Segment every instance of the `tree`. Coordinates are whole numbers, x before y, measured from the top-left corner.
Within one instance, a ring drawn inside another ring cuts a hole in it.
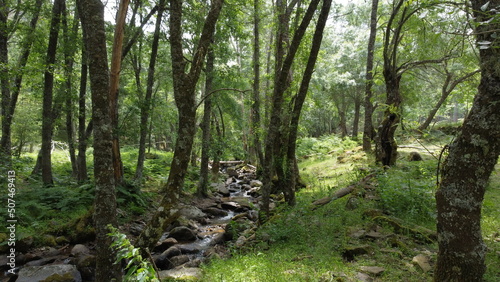
[[[144,100],[141,106],[141,112],[140,135],[138,158],[135,176],[136,181],[141,182],[142,180],[146,147],[146,142],[148,130],[148,121],[150,117],[152,96],[154,83],[155,69],[156,65],[161,28],[162,18],[165,8],[165,0],[160,0],[158,11],[158,15],[156,19],[155,30],[154,32],[149,65],[145,99]]]
[[[373,123],[372,119],[373,113],[373,104],[371,100],[373,96],[372,92],[373,80],[373,74],[374,68],[373,68],[375,45],[377,26],[378,0],[372,0],[372,4],[370,20],[370,31],[367,50],[367,54],[366,75],[364,108],[365,110],[364,120],[363,139],[363,150],[367,152],[371,151],[371,141],[373,140],[374,134]]]
[[[95,281],[106,281],[121,280],[120,264],[115,264],[115,253],[110,248],[111,240],[107,226],[109,224],[116,226],[116,206],[115,183],[113,167],[112,132],[109,103],[110,78],[108,65],[104,19],[104,7],[100,0],[78,0],[77,4],[85,36],[84,40],[87,48],[92,98],[92,116],[94,143],[94,169],[95,185],[94,220],[96,232],[96,248],[97,252],[95,277]]]
[[[54,71],[56,59],[57,45],[61,19],[63,12],[65,9],[65,0],[56,0],[53,5],[48,47],[47,52],[46,63],[44,77],[44,85],[42,111],[42,140],[41,157],[42,179],[44,185],[53,185],[51,157],[52,145],[53,125],[55,116],[52,110],[53,106],[53,95]]]
[[[490,174],[497,163],[500,152],[500,145],[498,141],[500,137],[500,72],[500,41],[494,32],[500,28],[498,9],[500,5],[500,1],[472,0],[472,7],[475,20],[475,32],[480,49],[480,58],[481,80],[473,105],[456,139],[449,147],[449,152],[441,171],[442,180],[436,193],[438,242],[439,248],[434,279],[436,281],[483,281],[483,275],[486,269],[485,262],[485,256],[487,249],[482,239],[480,222],[482,202]]]
[[[214,0],[207,15],[189,67],[184,55],[182,21],[183,9],[181,0],[170,0],[170,16],[169,20],[171,53],[175,102],[179,111],[178,134],[170,171],[166,185],[162,188],[163,198],[158,209],[138,239],[137,244],[143,251],[152,250],[168,224],[174,221],[178,215],[177,204],[188,167],[196,129],[196,86],[200,76],[204,60],[210,46],[220,12],[222,8],[223,0]]]

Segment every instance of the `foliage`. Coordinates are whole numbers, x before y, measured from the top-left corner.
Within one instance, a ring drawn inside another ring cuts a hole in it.
[[[383,210],[388,212],[397,217],[417,223],[421,223],[432,222],[435,218],[435,209],[436,211],[434,196],[436,182],[436,160],[429,161],[409,162],[378,175],[379,186],[377,191],[381,198],[380,205]]]
[[[113,238],[113,242],[110,247],[116,250],[116,264],[120,264],[122,260],[126,260],[127,264],[125,268],[126,272],[122,280],[128,282],[135,281],[160,281],[157,277],[156,272],[152,264],[141,257],[139,249],[134,247],[126,237],[126,235],[119,232],[119,230],[110,225],[107,225],[111,232],[108,235]]]
[[[357,144],[356,141],[349,138],[345,138],[343,139],[336,135],[327,135],[317,138],[312,137],[308,137],[302,138],[297,141],[297,154],[299,157],[315,155],[324,155],[330,152],[335,151],[336,153],[341,152],[348,148],[350,148]]]

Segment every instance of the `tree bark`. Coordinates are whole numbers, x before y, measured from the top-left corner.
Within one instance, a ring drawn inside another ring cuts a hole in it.
[[[296,160],[296,145],[299,121],[301,112],[308,90],[321,45],[323,37],[323,33],[328,17],[332,0],[324,0],[316,26],[308,59],[303,75],[299,90],[295,98],[295,102],[292,111],[291,119],[289,125],[289,132],[287,146],[287,169],[285,169],[285,181],[287,182],[284,189],[285,200],[290,206],[295,205],[295,192],[297,184],[299,180],[299,173]]]
[[[257,159],[257,164],[263,164],[264,158],[261,141],[261,127],[262,129],[261,120],[260,109],[261,105],[260,90],[260,24],[260,0],[254,0],[254,29],[253,60],[253,64],[254,78],[252,86],[253,86],[253,101],[251,111],[251,127],[250,136],[253,136],[253,142],[251,150],[255,155],[250,157]]]
[[[11,116],[10,107],[9,109],[11,97],[10,90],[9,69],[8,46],[8,18],[9,8],[6,0],[0,0],[0,77],[1,103],[2,127],[2,134],[0,146],[0,161],[10,167],[11,161],[11,131],[10,126],[7,122],[9,116]],[[2,171],[4,175],[7,173]]]
[[[492,42],[488,46],[480,48],[481,81],[471,111],[465,120],[460,133],[453,143],[449,146],[449,154],[445,161],[441,172],[442,180],[436,193],[438,244],[439,248],[434,281],[482,281],[486,269],[485,260],[487,249],[482,239],[480,222],[482,202],[487,184],[492,171],[497,163],[500,152],[500,145],[498,141],[500,137],[500,72],[500,43],[495,32],[500,26],[496,20],[490,21],[492,17],[496,17],[496,10],[500,5],[500,1],[474,0],[472,4],[476,23],[476,32],[478,42]]]
[[[143,251],[152,250],[168,224],[174,221],[178,215],[177,205],[180,192],[183,186],[185,177],[188,167],[196,129],[196,85],[199,79],[205,57],[211,42],[219,15],[222,8],[223,0],[213,0],[210,9],[204,23],[201,35],[196,48],[188,73],[186,73],[187,65],[183,52],[182,35],[182,0],[170,0],[170,37],[174,92],[175,101],[179,112],[178,135],[175,147],[171,168],[167,182],[162,191],[165,195],[161,202],[160,207],[153,216],[151,220],[139,237],[136,245],[140,247]]]
[[[77,162],[78,172],[77,179],[78,183],[82,183],[88,180],[87,166],[86,157],[87,141],[91,134],[87,134],[88,130],[86,130],[86,93],[87,89],[88,67],[88,56],[87,51],[85,45],[87,44],[82,44],[82,59],[80,77],[80,84],[78,106],[79,104],[78,117],[78,149]],[[86,31],[87,30],[83,29],[83,38],[86,38]]]
[[[113,160],[114,176],[116,185],[121,185],[123,181],[123,164],[121,158],[118,127],[118,105],[119,83],[122,58],[122,52],[124,29],[129,0],[121,0],[117,14],[112,52],[110,75],[109,104],[111,121],[113,129]]]
[[[65,0],[56,0],[53,5],[48,47],[46,61],[46,69],[44,75],[44,85],[42,111],[42,135],[41,158],[42,180],[44,185],[53,185],[51,159],[52,136],[54,117],[53,110],[52,112],[54,77],[54,67],[56,60],[57,44],[61,20],[62,13],[65,8]]]
[[[272,180],[274,173],[281,174],[280,169],[284,163],[283,154],[280,147],[280,142],[282,139],[281,127],[283,123],[282,108],[285,92],[288,88],[290,83],[290,72],[292,64],[302,39],[308,26],[311,21],[320,1],[318,0],[313,0],[309,5],[301,22],[298,28],[295,32],[292,41],[289,45],[288,50],[284,50],[285,41],[288,35],[289,15],[290,11],[287,11],[287,7],[280,1],[277,2],[279,20],[277,33],[275,78],[271,109],[271,115],[268,128],[269,128],[265,143],[265,152],[263,168],[263,182],[264,184],[262,188],[263,200],[262,210],[268,217],[269,213],[269,205],[270,195],[273,188]]]
[[[157,19],[156,17],[155,29],[151,50],[150,61],[148,70],[147,87],[145,97],[141,109],[141,117],[140,136],[138,158],[135,175],[135,179],[139,184],[142,181],[144,164],[146,147],[146,142],[148,131],[148,121],[151,110],[151,104],[154,82],[155,70],[157,58],[162,19],[163,14],[165,7],[165,0],[160,0]]]
[[[374,137],[373,120],[372,122],[373,110],[373,104],[371,100],[373,96],[372,90],[373,84],[373,69],[374,53],[376,37],[377,27],[378,0],[372,0],[371,14],[370,21],[370,31],[368,43],[368,49],[366,69],[365,97],[364,104],[365,112],[364,117],[363,140],[363,149],[366,153],[371,151],[371,143]]]
[[[96,231],[96,248],[97,252],[95,277],[95,281],[121,281],[121,273],[120,264],[114,264],[116,257],[115,252],[110,249],[111,239],[107,234],[109,233],[108,224],[116,226],[116,201],[113,165],[112,138],[113,138],[109,106],[109,94],[110,78],[108,66],[104,17],[104,7],[100,0],[78,0],[77,4],[83,28],[86,34],[85,43],[87,47],[92,97],[92,107],[94,142],[94,173],[96,189],[94,208],[94,220]]]

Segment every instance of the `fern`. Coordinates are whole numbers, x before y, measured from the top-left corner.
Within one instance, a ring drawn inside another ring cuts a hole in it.
[[[117,251],[116,259],[115,263],[119,264],[123,260],[129,261],[128,262],[125,268],[126,272],[122,280],[126,282],[139,281],[157,282],[161,281],[157,278],[157,274],[152,264],[142,258],[139,249],[134,247],[126,237],[126,235],[121,233],[117,229],[110,225],[107,225],[111,232],[107,234],[113,238],[113,242],[110,247]]]

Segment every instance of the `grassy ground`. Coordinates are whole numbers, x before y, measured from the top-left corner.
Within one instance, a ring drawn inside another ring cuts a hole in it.
[[[437,160],[432,154],[439,156],[439,146],[430,143],[424,144],[429,150],[419,150],[425,160],[421,162],[407,162],[408,153],[423,144],[414,144],[409,139],[408,148],[401,149],[401,156],[397,166],[385,172],[379,172],[375,183],[378,196],[377,200],[358,200],[354,210],[348,196],[332,202],[315,210],[311,210],[311,202],[331,194],[336,190],[359,180],[374,161],[365,155],[355,143],[340,143],[342,150],[335,150],[323,144],[319,153],[310,152],[300,164],[301,174],[309,186],[299,192],[297,206],[292,208],[281,207],[280,211],[258,231],[257,238],[261,238],[261,243],[243,250],[233,249],[232,258],[214,260],[209,264],[204,266],[204,281],[360,281],[368,266],[377,266],[385,270],[379,275],[369,274],[376,281],[432,281],[432,269],[425,272],[412,261],[415,256],[422,255],[428,258],[431,267],[436,260],[437,243],[422,243],[405,234],[396,234],[391,226],[378,222],[365,215],[369,211],[381,209],[393,216],[401,219],[409,226],[417,225],[435,230],[435,205],[434,198]],[[490,251],[487,257],[488,270],[485,276],[485,281],[500,281],[500,185],[500,173],[498,169],[493,176],[485,197],[483,215],[483,234]],[[346,260],[346,250],[360,247],[365,250],[353,260]],[[377,232],[382,238],[375,239],[357,238],[361,230]],[[355,192],[361,195],[366,191],[362,189]]]

